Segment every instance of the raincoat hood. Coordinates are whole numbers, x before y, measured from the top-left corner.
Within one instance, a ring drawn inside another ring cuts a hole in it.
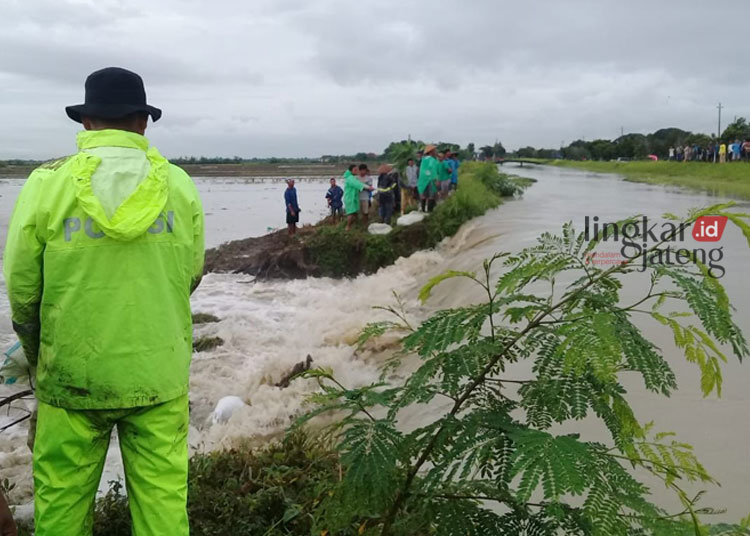
[[[81,208],[99,227],[108,236],[119,241],[129,241],[142,235],[151,227],[164,209],[169,195],[168,187],[169,163],[154,147],[149,148],[149,142],[145,137],[135,133],[119,130],[81,131],[76,138],[80,153],[74,156],[69,168],[75,185],[76,197]],[[108,217],[99,199],[92,188],[92,178],[101,162],[101,157],[85,151],[100,147],[119,147],[143,150],[150,164],[149,174],[117,208],[112,216]]]

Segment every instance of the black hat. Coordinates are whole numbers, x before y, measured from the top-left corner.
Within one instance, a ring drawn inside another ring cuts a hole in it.
[[[154,122],[162,116],[162,110],[146,104],[146,95],[142,78],[136,73],[117,67],[108,67],[95,72],[89,75],[85,83],[85,104],[69,106],[66,107],[66,113],[73,120],[80,123],[82,116],[89,116],[104,119],[117,119],[136,112],[144,112],[149,114]]]

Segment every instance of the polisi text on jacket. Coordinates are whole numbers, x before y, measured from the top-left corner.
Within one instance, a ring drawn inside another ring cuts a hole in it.
[[[74,234],[83,230],[88,237],[94,239],[98,239],[105,236],[104,232],[95,227],[95,222],[90,216],[83,221],[83,226],[80,218],[74,217],[63,219],[64,236],[65,242],[70,242]],[[148,228],[147,232],[151,234],[172,233],[174,226],[174,211],[168,211],[165,213],[161,213],[153,224]]]

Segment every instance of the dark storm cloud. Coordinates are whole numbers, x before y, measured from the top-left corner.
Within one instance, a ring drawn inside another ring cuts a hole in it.
[[[100,48],[92,44],[68,41],[56,43],[46,42],[35,37],[22,39],[14,39],[8,35],[0,35],[0,64],[4,73],[22,76],[52,84],[81,85],[81,71],[74,66],[81,65],[104,67],[110,65],[126,65],[138,70],[143,76],[156,83],[174,83],[207,80],[208,76],[202,76],[182,60],[171,59],[154,55],[145,60],[132,55],[126,48],[116,46]]]
[[[146,81],[150,99],[165,110],[164,118],[150,130],[150,137],[169,155],[311,155],[381,150],[390,141],[407,137],[485,144],[499,138],[508,146],[554,146],[574,138],[616,137],[621,130],[647,132],[667,125],[708,132],[715,129],[716,102],[722,100],[729,116],[750,114],[746,89],[750,79],[743,60],[750,54],[740,5],[707,2],[582,0],[529,2],[486,0],[467,1],[317,0],[205,1],[201,0],[4,0],[0,5],[0,111],[5,119],[0,135],[0,157],[43,157],[70,152],[76,127],[63,115],[63,106],[81,100],[83,80],[89,72],[106,65],[119,65],[139,71]]]
[[[727,76],[738,73],[738,60],[750,53],[750,44],[742,38],[742,22],[733,19],[728,4],[718,8],[714,3],[630,1],[503,2],[493,1],[468,2],[459,7],[455,2],[440,1],[406,3],[388,0],[373,4],[340,0],[329,4],[329,8],[306,14],[299,19],[300,30],[307,29],[318,43],[316,58],[323,70],[337,80],[349,83],[370,79],[419,75],[438,81],[443,78],[446,64],[459,73],[516,66],[532,70],[566,66],[577,69],[614,68],[624,72],[655,68],[682,75]],[[734,84],[746,84],[750,75],[734,76]],[[733,32],[739,39],[729,40],[720,38]]]

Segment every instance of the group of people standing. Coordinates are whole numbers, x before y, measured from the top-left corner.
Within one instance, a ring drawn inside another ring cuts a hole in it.
[[[432,212],[438,200],[446,199],[452,189],[457,188],[458,180],[458,168],[460,164],[451,151],[438,152],[435,145],[427,145],[424,150],[423,155],[418,166],[416,189],[413,196],[421,201],[421,211]]]
[[[431,212],[439,201],[447,198],[451,191],[457,189],[459,161],[450,150],[438,151],[436,145],[427,145],[423,151],[418,151],[416,158],[409,159],[403,174],[389,164],[379,165],[375,179],[367,164],[350,164],[343,175],[343,189],[333,176],[330,180],[330,186],[325,195],[333,224],[339,222],[346,213],[347,231],[359,220],[364,227],[368,226],[370,212],[375,198],[380,222],[391,225],[394,214],[405,213],[413,206],[425,212]],[[291,237],[295,234],[300,210],[293,179],[287,179],[287,188],[284,194],[288,232]]]
[[[750,140],[741,141],[737,140],[731,143],[717,143],[706,146],[694,145],[689,145],[673,147],[669,147],[669,161],[685,162],[692,161],[722,163],[745,160],[750,162]]]
[[[394,214],[405,213],[417,204],[423,212],[432,212],[438,200],[447,198],[451,190],[457,188],[459,161],[450,151],[438,152],[436,146],[428,144],[423,151],[418,151],[416,159],[409,159],[403,174],[388,164],[381,165],[377,171],[377,179],[374,183],[366,164],[350,165],[344,175],[344,190],[337,186],[335,179],[331,178],[331,187],[326,195],[335,224],[341,216],[341,211],[345,210],[347,217],[347,230],[351,228],[358,218],[365,227],[369,224],[369,215],[373,196],[377,197],[378,210],[381,222],[390,225]]]

